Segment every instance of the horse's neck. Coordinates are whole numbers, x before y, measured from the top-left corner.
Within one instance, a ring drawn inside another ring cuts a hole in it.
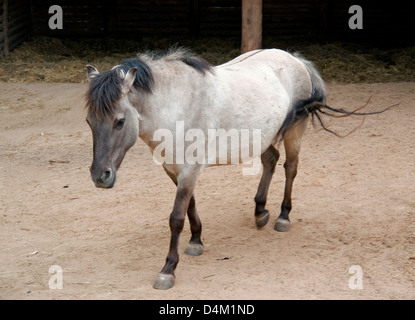
[[[140,138],[151,147],[151,141],[155,131],[159,129],[167,129],[174,133],[176,126],[176,122],[186,120],[186,125],[192,126],[197,124],[187,122],[195,118],[195,114],[199,113],[199,109],[203,107],[204,100],[197,97],[200,89],[206,90],[206,79],[212,75],[202,75],[197,72],[186,68],[182,69],[174,68],[172,70],[164,69],[159,69],[154,71],[155,84],[152,93],[134,93],[130,100],[142,118],[140,122]]]

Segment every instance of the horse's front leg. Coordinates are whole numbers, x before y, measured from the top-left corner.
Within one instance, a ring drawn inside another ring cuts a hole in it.
[[[191,256],[200,256],[203,252],[204,247],[201,239],[202,225],[199,217],[196,210],[194,194],[190,200],[189,206],[187,212],[190,224],[191,232],[191,238],[184,253]]]
[[[196,209],[195,198],[193,194],[190,200],[187,212],[190,224],[191,232],[191,238],[187,247],[184,253],[191,256],[198,256],[202,254],[204,247],[201,239],[202,225]],[[177,177],[165,167],[163,166],[164,169],[167,174],[172,180],[177,187],[178,182],[177,181]]]
[[[165,265],[159,274],[157,279],[153,286],[156,289],[170,289],[174,284],[174,278],[175,280],[174,272],[179,260],[178,248],[179,244],[179,237],[184,225],[185,218],[193,192],[197,176],[197,175],[183,177],[179,175],[177,182],[177,189],[176,196],[172,213],[171,213],[169,222],[171,233],[171,237],[170,246]]]

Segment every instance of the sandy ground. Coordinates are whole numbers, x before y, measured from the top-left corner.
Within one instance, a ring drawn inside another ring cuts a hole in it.
[[[204,254],[198,258],[181,255],[175,287],[167,291],[153,290],[152,284],[164,263],[169,241],[168,217],[171,210],[175,192],[174,186],[161,168],[154,163],[147,147],[140,140],[128,153],[119,172],[116,186],[110,190],[96,189],[90,179],[89,168],[92,158],[92,140],[90,130],[86,124],[83,97],[87,84],[0,84],[0,298],[9,299],[415,299],[415,83],[329,85],[329,104],[336,107],[354,108],[363,105],[372,94],[372,101],[366,110],[370,111],[402,101],[400,105],[384,114],[367,117],[362,127],[346,138],[339,138],[310,126],[303,141],[299,170],[293,193],[292,229],[287,233],[279,233],[273,230],[282,197],[284,179],[282,155],[270,189],[268,205],[271,215],[270,223],[263,230],[257,230],[254,221],[254,197],[260,176],[242,176],[242,166],[225,166],[206,169],[200,178],[195,192],[198,211],[203,223]],[[348,118],[329,121],[333,129],[345,134],[359,124],[361,120]],[[361,266],[363,289],[351,289],[348,284],[354,274],[349,272],[352,265]],[[50,289],[49,280],[57,275],[48,271],[54,264],[62,268],[62,289]],[[189,226],[187,221],[180,245],[183,252],[190,235]]]

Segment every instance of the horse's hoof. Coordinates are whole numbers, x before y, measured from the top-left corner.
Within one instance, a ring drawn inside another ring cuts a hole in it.
[[[275,224],[274,229],[277,231],[281,232],[285,232],[290,230],[290,221],[288,219],[278,218]]]
[[[175,278],[174,275],[159,273],[156,281],[153,286],[154,289],[165,290],[169,289],[173,287]]]
[[[266,211],[261,214],[262,215],[256,216],[255,215],[255,220],[257,228],[261,228],[265,226],[268,223],[269,219],[269,213],[266,209]]]
[[[189,243],[187,246],[187,247],[184,252],[186,254],[190,256],[199,256],[203,253],[204,247],[202,244],[194,243]]]

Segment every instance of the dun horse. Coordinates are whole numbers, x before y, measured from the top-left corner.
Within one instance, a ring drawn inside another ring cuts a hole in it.
[[[182,123],[186,131],[197,129],[203,133],[202,138],[207,151],[209,147],[209,129],[239,130],[260,130],[260,145],[255,145],[260,152],[263,171],[255,198],[255,221],[258,228],[264,227],[269,219],[269,211],[265,208],[269,186],[279,157],[277,147],[282,140],[286,151],[285,172],[286,178],[284,195],[279,216],[275,224],[275,231],[287,231],[290,227],[289,214],[292,208],[291,197],[294,179],[296,175],[302,136],[306,129],[309,117],[315,115],[325,129],[319,114],[364,114],[331,108],[326,105],[326,91],[324,82],[312,63],[298,55],[275,49],[250,51],[227,63],[214,67],[207,62],[183,49],[175,49],[163,55],[144,54],[124,61],[110,70],[99,73],[95,67],[87,66],[89,88],[86,94],[87,120],[93,135],[93,161],[90,169],[91,177],[97,188],[112,188],[116,180],[116,173],[126,153],[134,144],[138,136],[154,151],[161,144],[161,139],[154,139],[157,130],[162,128],[176,134],[178,122]],[[218,154],[205,153],[195,161],[177,161],[178,143],[174,140],[175,156],[162,163],[164,170],[178,188],[170,218],[171,240],[166,262],[153,286],[157,289],[168,289],[174,285],[174,272],[179,260],[178,248],[179,236],[183,228],[186,212],[190,223],[191,239],[184,253],[194,256],[201,255],[204,249],[201,239],[202,225],[197,213],[194,194],[196,180],[205,167],[223,163]],[[192,144],[193,139],[186,139],[183,143],[185,148]],[[254,142],[250,141],[245,148],[252,149]],[[234,150],[227,150],[228,157]]]

